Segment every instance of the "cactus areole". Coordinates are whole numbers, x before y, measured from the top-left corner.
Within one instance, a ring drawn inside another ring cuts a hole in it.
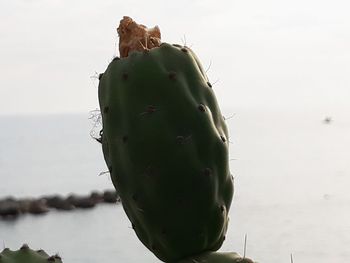
[[[101,76],[98,91],[103,124],[102,143],[103,154],[113,182],[121,198],[123,207],[136,234],[143,244],[161,260],[167,262],[176,262],[194,255],[219,249],[224,241],[228,223],[228,215],[233,193],[233,179],[229,170],[228,145],[228,131],[210,83],[196,55],[188,47],[184,46],[161,43],[159,27],[149,29],[136,23],[130,17],[124,17],[121,21],[118,31],[120,38],[120,58],[115,58]]]

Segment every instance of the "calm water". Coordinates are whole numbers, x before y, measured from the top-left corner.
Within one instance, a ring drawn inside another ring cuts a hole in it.
[[[222,250],[243,252],[245,234],[247,234],[247,256],[262,262],[280,263],[289,262],[291,252],[295,263],[304,262],[311,263],[350,262],[350,164],[350,118],[344,114],[333,116],[334,122],[328,125],[322,123],[323,115],[317,112],[299,113],[236,110],[227,112],[227,117],[236,114],[228,120],[231,133],[231,169],[235,177],[236,192],[230,215],[230,229]],[[99,145],[90,138],[89,134],[92,124],[87,115],[57,115],[44,117],[0,117],[0,198],[9,195],[20,197],[57,193],[66,194],[72,192],[85,194],[91,191],[111,188],[111,183],[107,176],[97,176],[106,170]],[[23,216],[14,221],[0,221],[0,243],[15,249],[25,242],[36,248],[43,248],[51,253],[59,252],[65,263],[71,263],[159,262],[136,238],[120,205],[101,205],[91,210],[68,212],[51,212],[43,216]]]

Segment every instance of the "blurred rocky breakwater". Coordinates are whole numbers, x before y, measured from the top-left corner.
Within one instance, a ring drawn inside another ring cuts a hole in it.
[[[12,219],[16,218],[21,215],[26,214],[33,214],[37,215],[44,214],[48,212],[53,209],[64,211],[72,211],[76,209],[83,209],[92,208],[101,203],[115,203],[120,202],[119,196],[115,190],[106,190],[102,192],[94,191],[87,195],[81,195],[71,194],[65,197],[58,195],[50,195],[44,196],[37,198],[25,198],[17,199],[13,197],[7,197],[3,199],[0,199],[0,219]]]

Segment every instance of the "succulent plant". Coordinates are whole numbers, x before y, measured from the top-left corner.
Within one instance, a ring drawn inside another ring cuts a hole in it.
[[[137,30],[147,30],[143,27],[138,27],[133,22],[124,17],[119,28],[121,53],[126,57],[114,59],[101,77],[99,85],[99,99],[103,123],[102,144],[104,156],[114,185],[119,193],[124,209],[139,239],[159,258],[164,261],[173,261],[205,251],[219,249],[225,238],[228,222],[228,215],[233,193],[233,179],[229,170],[228,145],[228,132],[211,85],[197,57],[189,47],[164,43],[149,36],[153,34],[157,36],[157,28],[148,31],[148,38],[142,43]],[[153,49],[145,48],[146,43],[153,43]],[[136,41],[132,42],[129,34],[136,35]],[[131,50],[132,43],[136,42],[136,50]]]
[[[207,252],[209,253],[205,253],[182,260],[177,263],[254,263],[251,259],[243,257],[242,257],[238,254],[234,252]]]
[[[15,251],[10,250],[9,248],[5,248],[0,254],[0,263],[50,263],[48,262],[57,263],[62,263],[61,257],[58,255],[54,255],[50,256],[43,250],[33,250],[26,244],[24,244],[19,250]]]

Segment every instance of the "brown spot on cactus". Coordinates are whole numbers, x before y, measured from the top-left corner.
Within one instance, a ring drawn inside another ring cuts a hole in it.
[[[148,113],[152,113],[156,111],[158,109],[153,105],[148,105],[147,108],[146,112]]]
[[[167,233],[166,229],[164,227],[163,229],[162,227],[161,232],[162,235],[166,235]]]
[[[176,80],[176,72],[172,71],[171,70],[168,74],[169,79],[174,80]]]
[[[156,106],[152,105],[149,105],[147,106],[145,111],[139,114],[142,116],[142,115],[151,114],[157,111],[157,110]]]
[[[125,134],[122,138],[122,142],[125,143],[127,143],[128,139],[128,136],[126,135]]]
[[[190,142],[190,141],[192,137],[192,135],[185,136],[179,135],[180,136],[176,136],[176,143],[180,145],[186,144],[186,143]]]
[[[139,199],[138,198],[137,194],[133,194],[132,197],[132,198],[135,202]]]
[[[133,20],[130,17],[124,16],[120,23],[119,27],[118,27],[117,31],[119,35],[119,49],[121,57],[127,57],[131,52],[136,51],[143,51],[147,49],[151,49],[160,46],[161,42],[161,35],[158,25],[153,28],[148,28],[142,24],[138,24]]]
[[[55,262],[55,257],[54,256],[50,256],[47,260],[49,262]]]
[[[208,177],[212,175],[212,170],[210,168],[207,168],[203,169],[202,173],[203,175]]]
[[[177,144],[183,144],[184,142],[184,136],[177,136],[176,139]]]
[[[225,137],[221,135],[220,137],[222,141],[222,142],[226,142],[226,138]]]
[[[177,199],[177,204],[179,205],[183,205],[184,203],[184,199],[180,197],[180,198]]]
[[[205,112],[206,110],[205,106],[203,104],[199,104],[198,107],[198,108],[201,112]]]
[[[123,73],[122,75],[122,79],[125,80],[129,79],[128,78],[128,74],[127,73]]]
[[[30,248],[29,247],[28,244],[23,244],[20,249],[22,250],[26,250]]]
[[[149,177],[151,177],[155,175],[155,168],[151,166],[148,166],[145,170],[144,174]]]
[[[225,211],[225,206],[223,205],[220,206],[220,210],[223,214]]]

